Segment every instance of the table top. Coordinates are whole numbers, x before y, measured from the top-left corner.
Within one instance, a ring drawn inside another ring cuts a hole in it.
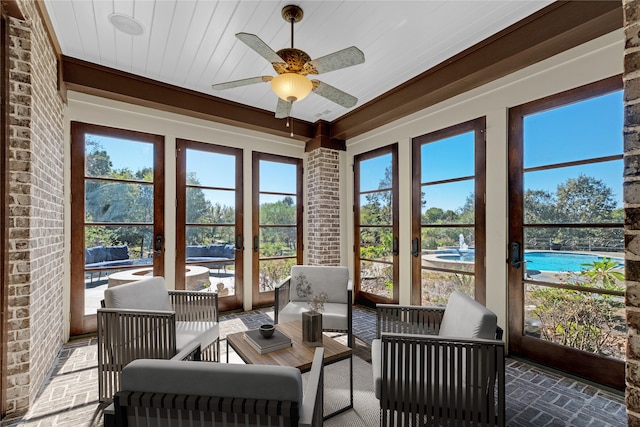
[[[227,342],[238,354],[245,363],[252,364],[289,366],[298,368],[302,373],[310,370],[315,351],[315,347],[310,347],[304,344],[302,338],[302,321],[293,321],[276,325],[276,329],[291,338],[292,342],[292,347],[263,354],[259,354],[244,338],[244,332],[240,332],[227,335]],[[323,335],[324,358],[323,360],[325,365],[345,359],[351,356],[353,350],[330,337]]]

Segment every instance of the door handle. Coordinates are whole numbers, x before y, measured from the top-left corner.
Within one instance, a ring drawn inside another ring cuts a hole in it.
[[[159,234],[155,236],[154,243],[154,250],[155,254],[159,256],[162,254],[163,244],[163,236]]]
[[[414,238],[412,241],[412,254],[414,257],[418,257],[420,254],[420,243],[419,238]]]
[[[392,253],[394,256],[398,256],[399,254],[399,242],[397,237],[394,237],[392,243]]]
[[[259,248],[259,239],[257,235],[255,236],[253,236],[253,250],[254,252],[258,252]]]
[[[241,235],[237,235],[239,236],[236,236],[236,241],[235,250],[238,251],[242,251],[244,250],[243,243],[243,238]]]
[[[521,250],[521,246],[519,242],[510,242],[510,264],[512,268],[518,268],[528,261],[522,258]]]

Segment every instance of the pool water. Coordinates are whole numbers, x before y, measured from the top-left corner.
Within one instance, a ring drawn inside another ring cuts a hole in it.
[[[554,272],[574,271],[579,271],[588,269],[581,264],[593,263],[595,261],[601,261],[603,257],[595,255],[566,252],[535,252],[525,252],[525,260],[528,260],[527,266],[527,270],[556,271]],[[472,262],[474,259],[473,253],[458,255],[438,255],[437,257],[441,259],[451,261]],[[618,262],[622,268],[624,260],[620,258],[613,258],[613,260]]]

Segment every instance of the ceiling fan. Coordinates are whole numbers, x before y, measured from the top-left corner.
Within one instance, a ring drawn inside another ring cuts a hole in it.
[[[276,52],[272,49],[256,35],[245,33],[239,33],[235,36],[271,63],[278,76],[261,76],[211,85],[213,90],[221,90],[265,82],[271,82],[271,89],[279,96],[275,114],[275,118],[285,118],[290,116],[293,102],[300,101],[312,91],[318,95],[346,108],[353,107],[357,102],[357,98],[332,86],[317,80],[310,80],[306,76],[310,74],[321,74],[363,63],[365,60],[364,53],[357,48],[352,46],[313,60],[306,52],[294,48],[294,24],[303,18],[303,12],[301,8],[295,5],[287,5],[282,10],[282,16],[286,21],[291,23],[291,48],[285,48]]]

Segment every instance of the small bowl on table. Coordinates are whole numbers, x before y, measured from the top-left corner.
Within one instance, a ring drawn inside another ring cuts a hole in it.
[[[261,335],[265,338],[269,338],[273,336],[275,330],[275,326],[272,324],[264,324],[259,327],[259,331]]]

